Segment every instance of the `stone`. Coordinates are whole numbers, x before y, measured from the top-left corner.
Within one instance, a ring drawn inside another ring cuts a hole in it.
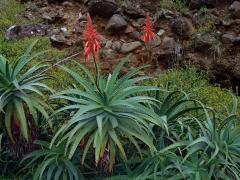
[[[139,32],[135,31],[136,32],[132,32],[127,35],[129,35],[129,39],[130,37],[131,39],[139,41],[141,38],[141,34]]]
[[[170,54],[174,52],[176,46],[176,42],[174,38],[166,36],[166,38],[165,36],[162,42],[163,48],[164,49],[166,53],[170,53]]]
[[[54,9],[42,8],[41,10],[42,14],[41,15],[42,19],[50,23],[52,23],[61,22],[65,20],[64,18],[64,14],[63,9],[58,7],[59,8]]]
[[[67,45],[67,40],[64,36],[60,34],[58,35],[55,34],[51,36],[50,39],[51,42],[53,47],[63,47]]]
[[[231,13],[233,17],[240,18],[240,2],[239,1],[235,1],[230,5],[229,10]]]
[[[194,28],[191,21],[186,18],[182,17],[179,17],[175,19],[174,18],[171,24],[172,31],[178,35],[183,38],[190,38],[194,33]]]
[[[209,8],[213,8],[215,6],[216,2],[216,0],[190,0],[189,7],[189,8],[193,10],[194,9],[199,9],[204,6],[208,7]]]
[[[125,29],[124,33],[128,34],[131,33],[136,32],[135,28],[128,24],[127,28]]]
[[[68,31],[67,27],[62,27],[61,26],[60,31],[66,34]]]
[[[14,40],[20,38],[28,37],[33,36],[42,36],[46,35],[49,28],[47,25],[39,24],[29,24],[27,25],[14,25],[12,26],[8,29],[7,30],[5,34],[5,38],[8,40]]]
[[[198,12],[194,14],[192,20],[194,25],[203,25],[213,22],[215,22],[217,19],[218,18],[209,11],[205,12]]]
[[[87,1],[87,5],[89,12],[93,15],[98,15],[102,17],[111,17],[117,10],[119,8],[117,2],[116,4],[115,0],[89,0]]]
[[[107,42],[107,40],[103,35],[99,35],[100,44],[103,46],[105,46]]]
[[[237,37],[233,40],[233,44],[237,46],[239,46],[240,44],[240,36],[238,37]]]
[[[121,50],[121,45],[122,45],[120,41],[115,41],[114,43],[113,41],[112,48],[112,49],[118,52]]]
[[[110,49],[112,47],[112,43],[113,44],[111,40],[109,40],[106,42],[105,49]]]
[[[229,18],[223,18],[221,21],[222,25],[226,27],[228,27],[232,25],[233,23],[234,25],[234,20]]]
[[[157,32],[157,35],[161,37],[162,36],[165,34],[165,30],[161,29]]]
[[[52,22],[53,20],[51,16],[46,12],[45,11],[42,15],[42,19],[48,21],[48,22]]]
[[[197,52],[201,52],[205,53],[210,52],[214,49],[212,49],[214,45],[215,45],[219,42],[218,41],[215,34],[213,33],[198,33],[197,35],[196,33],[195,42],[195,49]]]
[[[82,13],[81,11],[78,15],[78,21],[82,22],[80,21],[86,21],[87,19],[87,17],[86,16],[82,14]]]
[[[120,52],[126,54],[131,52],[142,46],[141,42],[137,41],[134,42],[126,43],[125,42],[122,46]]]
[[[147,45],[149,48],[153,48],[158,46],[161,45],[161,38],[159,36],[155,36],[154,39],[148,42]]]
[[[174,15],[175,14],[171,11],[167,9],[161,8],[160,10],[156,12],[153,18],[153,21],[156,22],[159,20],[161,20],[161,18],[172,19]]]
[[[227,33],[223,34],[221,39],[224,44],[232,44],[235,38],[235,35],[232,33]]]
[[[73,7],[74,6],[72,2],[68,1],[65,1],[61,4],[65,7],[68,8],[69,7]]]
[[[109,21],[105,29],[110,32],[117,32],[119,33],[120,31],[124,31],[127,27],[128,24],[122,16],[118,14],[114,14]]]
[[[134,5],[134,4],[128,1],[129,2],[126,2],[123,6],[123,12],[128,16],[132,18],[142,18],[146,16],[146,15],[145,11],[141,8],[139,4]]]

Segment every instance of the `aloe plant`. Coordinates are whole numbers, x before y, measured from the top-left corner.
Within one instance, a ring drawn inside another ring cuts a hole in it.
[[[24,168],[20,169],[19,175],[25,174],[26,177],[29,177],[29,179],[38,180],[49,180],[53,179],[60,180],[60,179],[64,180],[68,179],[73,180],[84,180],[84,178],[79,170],[74,163],[67,158],[64,154],[64,147],[53,147],[49,150],[49,143],[45,141],[35,141],[35,144],[41,146],[41,149],[32,152],[23,158],[21,162],[20,163]]]
[[[201,166],[207,166],[210,171],[208,173],[208,178],[213,178],[220,179],[218,178],[231,179],[240,179],[240,133],[240,129],[238,123],[239,118],[236,112],[238,103],[237,98],[233,97],[233,104],[232,108],[227,117],[222,120],[217,118],[214,112],[210,115],[206,110],[205,112],[206,116],[206,120],[203,124],[196,119],[200,129],[199,133],[199,137],[195,139],[187,146],[188,152],[184,160],[185,161],[190,159],[200,153],[201,157]]]
[[[38,72],[42,69],[47,66],[45,63],[40,62],[30,68],[27,69],[26,65],[35,58],[37,58],[45,52],[34,53],[36,54],[31,54],[31,51],[37,42],[36,40],[35,42],[31,44],[24,54],[17,59],[15,63],[11,63],[4,57],[0,54],[0,116],[0,120],[4,122],[7,132],[12,142],[14,142],[13,129],[20,129],[23,137],[28,141],[29,135],[29,124],[33,121],[37,126],[38,118],[38,113],[42,114],[48,120],[48,115],[45,109],[49,107],[43,100],[45,97],[42,91],[47,91],[51,90],[47,86],[47,85],[40,82],[48,77],[45,73]]]
[[[99,78],[99,82],[96,83],[93,75],[82,65],[78,64],[87,77],[87,81],[77,73],[65,67],[61,67],[70,74],[80,85],[80,87],[65,90],[56,94],[51,98],[56,99],[61,99],[65,100],[69,103],[55,113],[70,110],[73,112],[67,123],[62,126],[53,138],[51,145],[59,145],[64,143],[65,145],[66,154],[71,158],[79,145],[84,143],[84,149],[82,159],[82,163],[84,163],[85,158],[91,146],[95,149],[95,160],[97,164],[102,159],[108,159],[109,165],[109,170],[111,170],[114,163],[116,154],[119,153],[122,158],[126,160],[127,158],[124,145],[127,139],[135,146],[137,150],[141,153],[139,144],[144,144],[148,146],[153,153],[156,150],[153,144],[153,134],[149,123],[156,124],[162,128],[166,128],[166,121],[155,113],[153,110],[144,105],[146,103],[150,104],[154,103],[155,99],[147,96],[140,96],[140,93],[160,89],[156,87],[138,85],[137,83],[142,80],[150,78],[146,76],[140,77],[136,76],[143,67],[137,68],[127,73],[121,77],[119,74],[121,69],[127,61],[126,59],[118,64],[113,73],[108,75],[108,77],[100,76]]]

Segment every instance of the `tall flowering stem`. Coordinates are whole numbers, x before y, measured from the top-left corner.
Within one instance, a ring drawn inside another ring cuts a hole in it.
[[[86,58],[87,61],[90,61],[91,57],[92,56],[93,56],[95,68],[96,70],[96,85],[98,85],[98,82],[100,74],[97,62],[96,61],[96,57],[99,52],[99,50],[101,47],[99,41],[99,36],[96,30],[93,25],[92,20],[89,14],[88,13],[86,28],[85,26],[85,31],[84,31],[82,39],[84,42],[84,51]]]
[[[146,17],[143,29],[143,33],[142,40],[144,41],[146,49],[148,53],[148,59],[150,59],[150,55],[151,56],[149,48],[147,46],[148,43],[156,37],[156,35],[153,31],[153,24],[150,17],[149,12]]]

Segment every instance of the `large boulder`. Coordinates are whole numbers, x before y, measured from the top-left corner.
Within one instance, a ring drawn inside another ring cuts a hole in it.
[[[9,28],[6,32],[5,37],[8,40],[14,40],[20,38],[28,37],[33,36],[37,36],[37,35],[41,36],[46,35],[49,28],[47,25],[39,24],[29,24],[27,25],[14,25]]]
[[[116,14],[112,16],[108,23],[106,27],[106,30],[110,32],[118,32],[122,31],[126,29],[128,24],[124,18],[120,15],[118,14]]]
[[[110,17],[115,13],[118,8],[118,4],[114,1],[116,0],[89,0],[86,2],[89,12],[93,15],[98,15],[104,17]]]

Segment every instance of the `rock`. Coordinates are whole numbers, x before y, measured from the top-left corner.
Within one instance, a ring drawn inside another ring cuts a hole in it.
[[[141,34],[138,32],[137,31],[129,33],[129,38],[131,38],[131,39],[139,41],[141,38]]]
[[[50,23],[52,23],[61,22],[65,20],[64,17],[64,13],[62,8],[57,7],[56,9],[52,9],[44,8],[41,9],[42,15],[41,14],[42,19]]]
[[[46,12],[45,11],[42,15],[42,19],[46,21],[51,22],[53,21],[52,17]]]
[[[51,41],[53,47],[65,47],[67,44],[67,40],[64,36],[60,34],[61,35],[53,35],[50,37],[50,41]]]
[[[118,6],[116,2],[114,1],[116,0],[88,0],[87,5],[89,12],[93,15],[98,15],[104,17],[110,17],[115,13],[118,8]]]
[[[99,35],[100,44],[103,46],[105,46],[107,42],[107,40],[103,35]]]
[[[161,45],[161,38],[159,36],[155,36],[154,39],[148,42],[147,45],[149,48],[153,48],[158,46]]]
[[[72,7],[75,5],[71,2],[69,1],[64,1],[62,4],[65,8]]]
[[[174,51],[176,46],[176,42],[174,38],[169,37],[165,36],[167,37],[164,37],[162,44],[163,45],[163,49],[164,49],[166,53],[172,54]]]
[[[137,41],[134,42],[126,43],[125,42],[122,46],[120,52],[126,54],[131,52],[137,49],[138,48],[142,45],[141,42]]]
[[[156,12],[154,16],[153,21],[156,22],[162,18],[171,19],[173,18],[174,14],[173,12],[167,9],[161,8],[160,10]]]
[[[226,33],[222,35],[222,39],[221,37],[223,43],[226,44],[232,44],[234,42],[235,36],[233,33]]]
[[[240,44],[240,36],[238,37],[237,37],[233,40],[233,44],[237,46],[239,46]]]
[[[218,44],[218,41],[215,34],[213,33],[199,33],[196,35],[195,42],[195,50],[198,52],[208,53],[214,51],[213,47]]]
[[[183,38],[190,38],[194,33],[194,28],[191,21],[186,18],[183,17],[179,17],[175,19],[172,22],[171,27],[174,33],[175,33]]]
[[[128,1],[128,2],[124,4],[123,8],[123,12],[128,16],[132,18],[141,18],[146,16],[146,14],[144,10],[139,6],[141,5],[136,4],[138,5],[135,5],[132,3]]]
[[[119,32],[124,30],[126,29],[128,24],[122,16],[118,14],[114,14],[109,21],[106,27],[106,30],[110,32],[116,32],[120,33]]]
[[[121,50],[121,45],[122,45],[120,41],[115,41],[114,43],[113,41],[112,48],[112,49],[118,52]]]
[[[80,21],[86,21],[87,19],[87,17],[86,16],[82,14],[82,13],[81,11],[78,15],[78,21],[82,22]]]
[[[165,30],[161,29],[160,29],[157,34],[157,35],[161,37],[162,36],[165,34]]]
[[[62,32],[66,34],[67,34],[68,30],[67,27],[61,27],[60,30]]]
[[[106,49],[105,51],[104,49],[104,54],[102,58],[107,59],[111,59],[112,60],[115,56],[115,52],[111,49]],[[104,65],[107,65],[102,68],[106,68],[106,66],[109,66],[109,62],[107,60],[107,64]],[[111,64],[109,68],[113,68],[111,66]]]
[[[239,1],[235,1],[230,5],[229,10],[231,13],[233,17],[240,18],[240,2]]]
[[[212,22],[215,22],[217,19],[218,18],[209,11],[206,12],[198,12],[194,14],[192,20],[194,25],[203,25],[208,24]]]
[[[35,36],[40,35],[38,36],[43,36],[47,34],[47,30],[50,28],[46,25],[40,24],[30,24],[28,25],[14,25],[9,28],[6,32],[5,37],[8,40],[14,40],[18,38],[22,38],[26,37]]]
[[[106,42],[105,49],[110,49],[112,47],[112,43],[113,44],[111,40],[109,40]]]
[[[228,27],[232,25],[233,23],[234,25],[234,20],[229,18],[223,18],[221,21],[222,25],[226,27]]]
[[[204,6],[208,7],[209,8],[213,8],[215,6],[216,2],[216,0],[190,0],[189,7],[191,9],[199,9]]]
[[[158,50],[154,53],[156,53],[155,57],[156,55],[157,60],[161,60],[161,62],[164,62],[168,64],[168,66],[171,65],[173,65],[175,61],[171,61],[173,60],[171,59],[178,60],[182,59],[182,52],[183,50],[182,45],[176,42],[174,38],[166,36],[163,40],[162,43],[162,50],[160,51]]]
[[[136,32],[135,28],[134,28],[130,25],[128,25],[124,32],[124,33],[128,34],[131,33]]]

